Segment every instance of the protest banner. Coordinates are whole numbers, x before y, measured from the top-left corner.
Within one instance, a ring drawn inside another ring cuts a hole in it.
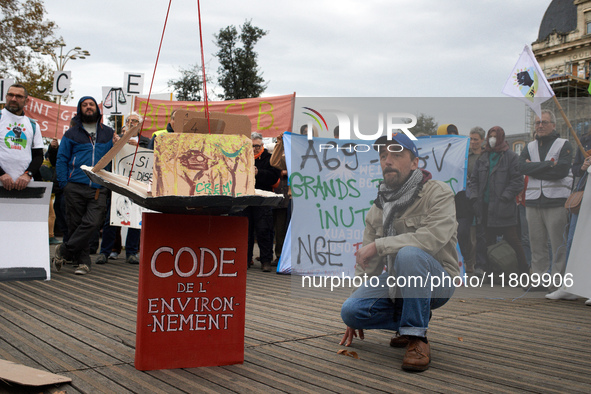
[[[287,133],[283,136],[294,209],[288,236],[284,245],[278,272],[302,275],[354,275],[355,252],[361,247],[366,216],[376,196],[378,184],[382,179],[382,173],[377,152],[371,146],[359,140],[346,140],[323,138],[308,140],[306,136]],[[433,179],[446,182],[455,193],[465,189],[469,137],[445,135],[439,136],[420,137],[415,143],[419,152],[419,167],[431,172]]]
[[[251,132],[259,132],[265,137],[275,137],[286,131],[291,131],[295,93],[290,95],[222,101],[208,101],[209,111],[243,115],[247,115],[251,123]],[[134,107],[135,111],[144,117],[144,124],[142,134],[147,137],[151,137],[152,133],[158,130],[165,129],[169,121],[170,115],[173,110],[181,108],[198,112],[204,111],[204,102],[189,101],[185,102],[181,101],[150,100],[148,105],[146,98],[136,98]]]
[[[56,120],[57,122],[57,138],[61,139],[66,130],[69,128],[71,118],[75,116],[77,110],[76,106],[68,106],[43,100],[29,96],[28,104],[24,108],[26,115],[32,119],[36,120],[43,137],[50,138],[54,138],[56,135]]]

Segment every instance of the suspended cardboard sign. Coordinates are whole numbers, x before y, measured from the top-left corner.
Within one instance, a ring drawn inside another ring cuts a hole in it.
[[[184,110],[178,110],[174,120],[182,126],[182,133],[166,133],[156,137],[154,145],[153,196],[183,195],[187,196],[202,195],[240,196],[254,194],[255,175],[254,170],[254,156],[250,134],[250,120],[245,116],[211,112],[209,121],[205,118],[205,114]]]

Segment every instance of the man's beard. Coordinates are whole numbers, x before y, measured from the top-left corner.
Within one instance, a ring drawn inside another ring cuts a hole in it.
[[[96,123],[98,120],[99,119],[99,115],[98,110],[91,115],[81,114],[81,119],[82,123]]]
[[[6,109],[10,112],[15,115],[19,115],[19,113],[23,114],[22,113],[23,108],[19,106],[19,105],[15,103],[16,104],[8,104],[6,105]]]
[[[403,176],[399,170],[393,169],[387,169],[383,174],[384,178],[384,182],[388,188],[392,189],[393,190],[399,189],[409,178],[412,172],[408,174],[403,178],[401,177]],[[394,179],[390,177],[386,177],[386,173],[390,173],[388,172],[393,172],[397,174],[397,177]]]

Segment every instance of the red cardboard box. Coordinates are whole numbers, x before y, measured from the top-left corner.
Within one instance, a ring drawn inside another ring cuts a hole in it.
[[[137,316],[135,367],[139,370],[167,369],[236,364],[244,362],[244,337],[248,220],[242,217],[183,215],[143,213]]]

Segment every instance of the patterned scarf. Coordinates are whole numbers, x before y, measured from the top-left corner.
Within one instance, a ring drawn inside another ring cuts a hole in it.
[[[397,235],[394,226],[394,218],[396,214],[404,212],[417,198],[425,182],[431,178],[431,174],[427,171],[419,169],[413,171],[405,183],[399,189],[391,189],[382,181],[379,186],[378,196],[375,201],[376,206],[383,210],[383,225],[384,237]],[[387,255],[388,274],[392,276],[395,276],[394,264],[394,260],[392,255]],[[395,299],[396,286],[389,287],[389,295],[391,299]]]

